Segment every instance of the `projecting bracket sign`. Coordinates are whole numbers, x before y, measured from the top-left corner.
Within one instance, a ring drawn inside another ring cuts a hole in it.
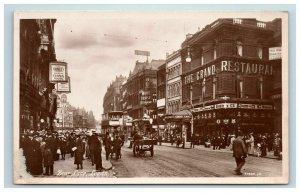
[[[61,82],[67,82],[68,80],[68,74],[67,67],[67,63],[63,62],[59,62],[57,61],[55,62],[50,62],[49,67],[49,81],[54,83]]]
[[[71,93],[71,86],[70,77],[68,77],[68,82],[58,82],[56,85],[56,89],[58,93]]]

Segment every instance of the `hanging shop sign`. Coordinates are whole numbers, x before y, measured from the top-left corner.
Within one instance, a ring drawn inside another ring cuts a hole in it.
[[[57,92],[62,93],[71,93],[71,88],[70,77],[68,77],[68,82],[58,82],[56,85]]]
[[[54,62],[51,62],[49,65],[49,81],[52,82],[67,82],[68,80],[67,63],[63,62],[59,62],[58,61]]]

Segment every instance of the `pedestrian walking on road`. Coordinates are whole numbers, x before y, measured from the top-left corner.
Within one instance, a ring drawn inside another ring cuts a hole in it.
[[[158,142],[161,147],[162,144],[162,136],[160,134],[158,137]]]
[[[246,141],[248,149],[248,153],[249,155],[253,155],[254,153],[254,140],[253,133],[250,133],[247,140]]]
[[[243,134],[240,130],[237,134],[237,138],[233,141],[233,157],[235,157],[236,165],[237,166],[235,170],[236,174],[238,175],[242,175],[242,174],[241,170],[245,163],[246,162],[245,159],[247,156],[247,149],[245,144],[243,140]]]
[[[60,136],[59,148],[61,152],[61,159],[64,160],[65,160],[66,148],[66,140],[64,136]]]
[[[120,159],[121,157],[121,151],[122,141],[118,135],[117,135],[114,142],[114,148],[116,155],[116,160]]]
[[[38,138],[39,137],[37,133],[34,133],[33,135],[33,139],[31,144],[30,151],[31,152],[30,155],[31,156],[30,161],[31,161],[30,168],[30,173],[33,175],[41,175],[43,173],[42,158],[42,153],[40,147],[40,142]]]
[[[196,142],[196,138],[195,134],[192,134],[191,139],[191,143],[190,148],[194,148]]]
[[[106,135],[103,140],[105,148],[106,158],[107,161],[108,159],[110,154],[112,150],[111,146],[112,148],[112,143],[111,139],[108,132],[107,134],[106,132]]]
[[[84,144],[79,133],[78,135],[77,133],[76,138],[77,136],[76,142],[76,146],[74,154],[74,164],[78,165],[77,166],[76,170],[77,168],[78,170],[80,165],[80,169],[83,169],[83,165],[82,167],[83,161],[84,145]]]
[[[94,134],[94,136],[96,136],[92,142],[93,148],[93,152],[91,152],[93,155],[94,159],[94,163],[96,166],[95,170],[100,171],[103,169],[102,164],[102,158],[101,154],[102,150],[102,142],[101,138],[98,134]]]
[[[71,154],[71,157],[75,156],[74,155],[74,151],[71,149],[76,146],[76,138],[74,132],[72,132],[68,139],[68,143],[70,148],[69,150]]]
[[[95,142],[97,139],[97,135],[95,130],[92,131],[92,135],[89,139],[89,143],[88,141],[89,147],[90,152],[94,152]],[[95,161],[94,157],[94,153],[91,153],[90,157],[91,159],[92,165],[93,167],[95,162],[94,159]]]
[[[44,158],[44,163],[45,171],[44,175],[50,176],[48,175],[53,175],[54,163],[53,156],[51,150],[50,145],[46,144],[45,147],[44,154],[43,152]]]

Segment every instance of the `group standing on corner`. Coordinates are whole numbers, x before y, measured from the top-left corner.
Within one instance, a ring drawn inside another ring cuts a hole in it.
[[[54,166],[56,161],[60,160],[64,161],[66,158],[66,154],[70,154],[70,156],[74,158],[75,169],[79,170],[83,169],[83,160],[89,159],[93,167],[95,165],[95,171],[103,171],[104,169],[102,165],[102,159],[101,155],[103,145],[106,153],[106,160],[115,153],[117,159],[121,159],[121,149],[123,142],[120,137],[116,136],[113,140],[108,133],[102,138],[101,134],[97,133],[92,129],[92,133],[88,132],[72,132],[66,131],[62,132],[38,131],[31,130],[21,135],[20,147],[23,149],[23,154],[25,157],[25,164],[27,172],[34,176],[38,176],[42,175],[49,176],[54,175]]]

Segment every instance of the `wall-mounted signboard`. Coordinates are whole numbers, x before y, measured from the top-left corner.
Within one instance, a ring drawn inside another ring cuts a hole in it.
[[[67,82],[68,80],[67,64],[68,63],[64,62],[54,61],[56,62],[51,62],[49,65],[49,81],[52,82]]]
[[[68,77],[68,81],[66,82],[59,82],[56,84],[57,90],[57,92],[62,93],[71,93],[71,88],[70,77]]]

